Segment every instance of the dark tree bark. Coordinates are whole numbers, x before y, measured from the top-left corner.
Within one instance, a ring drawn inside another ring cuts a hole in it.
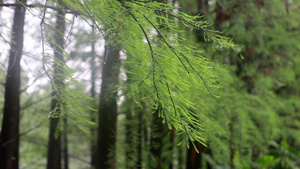
[[[68,169],[69,167],[69,160],[68,145],[67,130],[68,130],[67,127],[67,118],[65,117],[63,117],[64,130],[63,133],[63,153],[64,165],[64,169]]]
[[[202,146],[201,144],[196,142],[194,143],[197,147],[197,148],[199,151],[199,153],[197,153],[194,147],[193,147],[191,142],[189,140],[190,144],[189,142],[190,147],[191,148],[187,149],[187,159],[186,168],[189,169],[200,169],[201,167],[202,156],[201,155]]]
[[[0,168],[7,169],[15,169],[19,168],[18,162],[19,160],[19,124],[20,102],[20,60],[22,55],[23,45],[24,24],[25,14],[25,8],[22,6],[17,6],[15,10],[12,28],[12,34],[11,47],[9,57],[9,63],[7,71],[5,90],[5,97],[3,115],[3,120],[1,133],[0,138]],[[26,4],[26,0],[19,0],[24,4]],[[15,2],[19,4],[19,1]]]
[[[171,141],[170,153],[171,151],[173,155],[174,151],[174,147],[175,143],[176,131],[175,127],[172,127],[172,130],[170,134],[170,143]],[[171,161],[170,160],[169,168],[172,169],[173,169],[173,159],[174,161],[173,157]]]
[[[98,127],[97,142],[97,156],[96,169],[105,169],[114,168],[114,157],[115,151],[114,153],[116,138],[115,136],[116,134],[117,106],[116,97],[117,97],[116,86],[119,82],[120,64],[120,51],[118,48],[114,48],[112,45],[107,45],[105,48],[102,73],[102,82],[101,87],[99,111],[98,122],[99,123]],[[108,157],[111,149],[113,155],[112,159]]]
[[[162,120],[158,115],[159,109],[161,108],[159,105],[159,107],[153,115],[153,119],[152,122],[153,126],[151,130],[151,135],[150,152],[151,152],[149,161],[150,163],[150,167],[153,168],[157,169],[161,169],[162,160],[161,153],[162,155],[163,139],[165,126],[163,125]]]
[[[52,95],[53,99],[51,101],[51,108],[53,117],[50,118],[50,126],[49,139],[48,148],[47,165],[47,169],[60,169],[61,167],[61,138],[60,134],[57,138],[53,137],[55,136],[56,129],[58,124],[61,119],[60,115],[63,104],[60,97],[60,90],[63,90],[64,86],[63,79],[62,75],[64,74],[62,65],[60,64],[64,62],[63,56],[64,38],[62,34],[63,33],[65,32],[65,18],[64,20],[65,13],[62,11],[58,11],[57,14],[55,29],[57,31],[54,36],[55,43],[54,52],[54,67],[53,65],[54,71],[53,79],[55,87],[55,89],[53,86],[53,90]]]
[[[209,149],[200,143],[196,142],[194,142],[199,152],[198,154],[195,149],[190,142],[191,147],[187,150],[187,163],[186,168],[189,169],[198,169],[205,168],[209,169],[213,167],[207,162],[203,163],[203,154],[211,154],[211,153],[210,149]],[[203,165],[204,163],[204,167]]]

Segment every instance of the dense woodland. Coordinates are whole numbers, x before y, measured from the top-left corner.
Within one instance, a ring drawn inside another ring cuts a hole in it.
[[[300,0],[123,0],[0,0],[0,110],[0,169],[28,168],[69,169],[213,169],[296,169],[300,167]]]

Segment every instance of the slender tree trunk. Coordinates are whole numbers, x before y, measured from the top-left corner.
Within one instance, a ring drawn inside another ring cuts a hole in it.
[[[20,91],[19,93],[20,85],[20,62],[22,54],[23,46],[24,23],[25,17],[25,8],[22,6],[17,6],[15,10],[12,28],[12,33],[11,48],[10,50],[8,70],[6,78],[5,93],[5,97],[3,115],[3,120],[1,133],[0,138],[0,168],[7,169],[19,169],[18,161],[19,163],[19,123],[20,101]],[[22,4],[26,4],[26,0],[21,0]],[[15,2],[19,4],[19,1]]]
[[[187,161],[186,168],[189,169],[200,169],[201,167],[201,157],[202,159],[201,155],[202,151],[201,153],[202,148],[200,143],[195,142],[194,144],[196,145],[198,150],[199,150],[199,153],[197,153],[194,147],[193,147],[191,142],[189,140],[190,144],[189,142],[190,147],[191,148],[187,149]]]
[[[56,23],[55,28],[57,31],[54,36],[55,43],[54,52],[54,73],[53,78],[55,87],[53,87],[53,90],[52,95],[53,99],[51,101],[51,108],[53,117],[50,118],[50,128],[49,137],[48,150],[47,165],[47,169],[60,169],[61,167],[61,137],[59,134],[57,138],[55,138],[55,133],[61,119],[60,115],[63,104],[60,97],[60,90],[63,90],[64,86],[62,74],[64,74],[62,65],[60,64],[64,62],[63,56],[64,38],[62,34],[65,32],[65,20],[64,18],[65,14],[64,12],[59,10],[57,13]]]
[[[67,131],[67,118],[65,117],[63,117],[64,128],[63,135],[63,153],[64,165],[64,169],[68,169],[69,167],[69,159],[68,146]]]
[[[174,151],[175,139],[176,134],[176,130],[173,126],[172,129],[170,136],[171,147],[170,148],[170,153],[171,151],[173,155]],[[173,169],[173,163],[174,159],[172,158],[171,162],[170,160],[169,168],[172,169]]]
[[[140,108],[136,107],[135,108],[135,114],[133,117],[131,110],[129,108],[135,104],[133,100],[126,100],[125,105],[128,106],[128,110],[126,112],[126,150],[125,154],[126,158],[126,168],[129,169],[133,168],[140,169],[142,166],[142,141],[143,143],[142,134],[142,126],[143,128],[142,121],[142,113]]]
[[[133,160],[131,155],[132,151],[132,146],[133,134],[134,127],[132,114],[129,107],[128,110],[126,112],[126,143],[127,146],[126,147],[125,157],[126,161],[126,169],[129,169],[133,167],[130,165],[132,160]],[[130,103],[128,102],[132,101],[133,103],[133,100],[126,100],[125,102],[129,104],[130,106]],[[128,78],[127,81],[129,80]]]
[[[189,143],[191,147],[188,149],[187,150],[187,159],[186,168],[189,169],[198,169],[205,168],[210,169],[211,167],[211,165],[203,160],[203,154],[211,154],[210,150],[206,147],[200,143],[198,142],[194,142],[199,152],[198,154],[195,149],[192,145],[191,142]]]
[[[160,107],[159,107],[153,115],[153,119],[152,122],[153,126],[152,128],[151,135],[150,152],[151,152],[149,161],[150,163],[150,167],[153,168],[157,169],[161,169],[162,158],[161,158],[163,142],[163,136],[165,127],[162,122],[162,120],[163,119],[159,118],[158,114]]]
[[[100,103],[98,120],[99,126],[98,124],[97,145],[97,160],[96,169],[107,169],[115,167],[115,162],[114,158],[115,154],[116,131],[117,111],[117,107],[116,96],[117,98],[116,86],[119,82],[120,64],[120,49],[115,48],[111,45],[107,45],[105,48],[104,59],[103,61],[102,80],[100,98]],[[108,156],[111,151],[113,156],[114,157],[110,158]]]
[[[96,57],[95,50],[95,42],[93,39],[91,42],[92,51],[91,49],[91,60],[90,64],[91,68],[91,88],[90,90],[91,96],[94,100],[96,98],[95,83],[96,77],[95,60],[95,55]],[[93,125],[90,130],[91,130],[91,164],[92,168],[96,168],[96,129]],[[93,111],[90,112],[91,120],[91,121],[96,123],[96,113]],[[92,26],[92,35],[94,35],[94,26]],[[91,106],[95,107],[95,101],[93,101],[93,105]]]
[[[142,111],[139,107],[138,110],[139,108],[138,115],[138,148],[137,146],[138,150],[138,159],[136,169],[142,169],[142,137],[143,133],[142,135],[143,121]]]

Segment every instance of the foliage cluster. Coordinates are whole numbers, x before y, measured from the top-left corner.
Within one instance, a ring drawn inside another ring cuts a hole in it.
[[[52,4],[68,14],[66,17],[68,33],[60,33],[76,47],[66,47],[63,53],[67,64],[54,60],[52,54],[47,51],[41,64],[54,89],[59,95],[50,96],[47,83],[42,91],[22,92],[23,107],[21,111],[22,119],[21,126],[28,126],[30,133],[23,127],[20,132],[25,132],[21,142],[21,162],[26,168],[28,163],[35,163],[37,154],[41,154],[46,158],[45,144],[47,135],[45,120],[50,113],[35,113],[38,112],[49,112],[48,106],[53,98],[64,104],[58,117],[67,117],[69,121],[68,126],[63,126],[62,118],[59,123],[56,134],[67,133],[70,137],[68,145],[71,150],[69,154],[71,158],[77,159],[75,165],[82,167],[88,167],[86,151],[89,141],[95,139],[90,135],[89,130],[94,130],[96,122],[91,120],[89,112],[94,111],[96,98],[90,98],[87,90],[81,87],[82,85],[90,87],[89,81],[83,82],[75,78],[74,74],[85,70],[72,70],[75,64],[88,65],[89,72],[100,68],[100,64],[91,66],[88,62],[93,60],[79,44],[86,43],[86,47],[95,41],[105,40],[105,45],[96,44],[102,48],[110,45],[121,50],[122,60],[120,82],[118,86],[119,98],[117,132],[116,148],[110,152],[111,162],[118,168],[154,168],[159,165],[163,168],[184,168],[191,161],[189,153],[194,150],[200,158],[198,162],[204,168],[299,168],[300,158],[299,148],[300,144],[300,122],[299,69],[300,59],[299,2],[278,0],[262,1],[251,0],[243,2],[235,0],[225,1],[193,0],[174,1],[173,5],[154,1],[86,0],[62,0],[62,5],[51,0]],[[53,49],[53,41],[55,26],[51,18],[52,14],[46,13],[44,26],[43,43]],[[52,77],[52,64],[58,64],[62,69],[61,79],[65,82],[63,87],[56,86]],[[73,27],[76,21],[95,28],[95,32]],[[105,64],[108,53],[100,54],[97,59]],[[45,161],[41,160],[32,166],[41,167]],[[72,55],[67,53],[79,53],[78,60]],[[42,15],[46,6],[38,12]],[[5,81],[1,74],[0,81]],[[41,129],[30,131],[41,126]],[[28,72],[24,71],[23,77]]]

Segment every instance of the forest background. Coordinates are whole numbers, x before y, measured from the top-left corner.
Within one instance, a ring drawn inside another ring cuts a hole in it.
[[[175,169],[224,168],[260,168],[295,169],[300,168],[300,41],[300,0],[205,0],[141,1],[101,0],[17,1],[1,0],[0,5],[0,73],[1,92],[0,103],[1,114],[0,161],[0,168],[98,168],[171,168]]]

